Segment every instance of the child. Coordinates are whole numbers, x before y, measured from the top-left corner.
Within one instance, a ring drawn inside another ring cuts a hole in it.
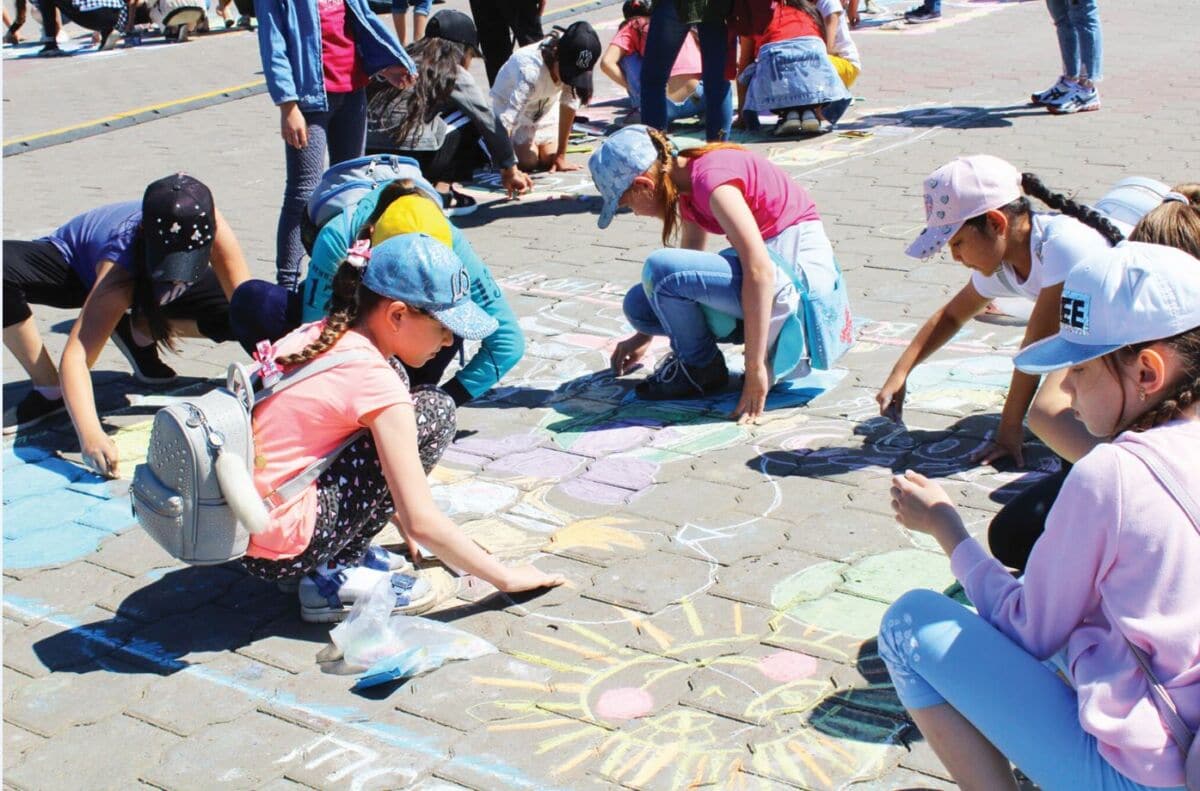
[[[683,250],[668,248],[652,254],[646,263],[642,284],[633,287],[625,297],[624,311],[636,333],[618,344],[610,360],[615,375],[627,374],[644,355],[654,335],[668,335],[673,351],[636,390],[639,397],[652,400],[694,398],[716,392],[726,385],[729,373],[716,336],[709,327],[708,310],[743,320],[746,370],[741,397],[732,416],[746,423],[762,415],[769,386],[803,363],[794,341],[803,345],[798,284],[816,294],[832,292],[840,276],[829,241],[812,200],[786,173],[756,154],[732,144],[713,144],[679,152],[662,132],[642,126],[630,126],[607,138],[588,164],[604,202],[598,226],[607,228],[619,206],[631,208],[636,215],[658,217],[663,223],[663,243],[668,245],[679,227]],[[725,234],[733,248],[722,255],[704,252],[708,233]]]
[[[364,154],[366,117],[365,85],[369,76],[377,74],[403,88],[413,79],[413,62],[364,0],[303,0],[294,3],[281,0],[258,0],[256,7],[260,55],[270,96],[281,112],[281,134],[286,146],[286,184],[277,232],[276,282],[292,290],[298,285],[303,248],[300,235],[301,219],[311,192],[325,168],[326,150],[332,165]]]
[[[600,70],[614,82],[626,90],[636,114],[626,119],[626,123],[632,123],[638,116],[636,109],[640,107],[641,91],[641,76],[651,12],[650,0],[627,0],[622,8],[625,18],[600,60]],[[704,109],[704,91],[701,79],[701,56],[694,34],[688,33],[671,70],[667,85],[667,124],[685,118],[702,116]]]
[[[821,28],[822,20],[811,0],[781,0],[774,3],[771,22],[761,35],[742,38],[739,48],[739,106],[747,126],[753,129],[757,124],[750,114],[768,110],[780,116],[774,133],[777,137],[804,133],[829,132],[848,106],[851,98],[827,54]]]
[[[420,232],[433,237],[452,249],[465,266],[472,282],[471,299],[498,322],[499,328],[482,341],[476,354],[448,381],[440,386],[459,406],[486,393],[523,357],[524,337],[516,317],[491,274],[461,230],[451,224],[440,211],[435,190],[417,175],[417,180],[397,180],[376,189],[323,225],[314,246],[306,280],[298,294],[261,280],[250,280],[236,291],[231,301],[231,322],[243,346],[251,350],[258,341],[278,338],[305,322],[314,321],[324,316],[334,295],[335,273],[356,240],[378,244],[398,234]],[[450,361],[462,351],[462,338],[456,338],[452,344],[420,367],[406,369],[412,385],[438,385]]]
[[[561,32],[556,30],[543,41],[517,50],[499,71],[491,91],[492,102],[501,123],[509,135],[520,167],[525,170],[574,171],[581,167],[566,161],[566,147],[578,108],[590,101],[593,89],[592,71],[601,54],[599,39],[594,29],[586,22],[580,21]]]
[[[426,34],[427,22],[430,16],[433,0],[401,0],[391,0],[392,16],[397,38],[402,46],[407,44],[406,13],[411,4],[413,13],[413,43],[419,42]]]
[[[207,186],[180,173],[149,184],[142,200],[104,206],[75,217],[47,237],[34,241],[3,241],[4,342],[30,376],[34,390],[5,415],[4,433],[11,433],[69,408],[85,458],[102,474],[117,475],[117,449],[101,427],[94,402],[89,370],[110,338],[128,359],[139,382],[158,384],[173,381],[176,373],[158,358],[156,343],[169,347],[174,336],[203,336],[218,342],[231,340],[228,298],[249,275],[237,238],[215,206]],[[72,328],[57,371],[43,344],[29,308],[30,303],[82,309]]]
[[[303,326],[280,341],[270,353],[284,371],[328,352],[363,352],[364,358],[339,364],[289,388],[254,411],[255,486],[268,501],[276,486],[303,471],[313,460],[333,451],[364,427],[371,431],[347,447],[334,464],[300,495],[288,502],[274,503],[268,530],[253,537],[243,563],[250,573],[266,579],[298,580],[302,619],[315,622],[340,621],[357,598],[371,590],[382,576],[390,575],[399,611],[422,609],[432,603],[426,582],[364,562],[371,539],[395,516],[410,547],[425,546],[452,567],[474,574],[504,591],[512,592],[562,584],[562,576],[544,574],[531,565],[508,568],[482,549],[437,509],[425,478],[455,435],[455,408],[450,398],[434,388],[410,389],[402,367],[388,362],[393,356],[409,366],[419,367],[458,337],[479,340],[496,330],[496,322],[469,300],[470,282],[465,268],[446,246],[421,233],[396,236],[375,248],[367,259],[352,257],[341,265],[334,286],[337,305],[325,321]]]
[[[970,280],[951,300],[928,319],[898,360],[876,398],[882,415],[898,422],[902,418],[906,380],[911,371],[953,337],[972,318],[985,310],[992,298],[1018,295],[1036,301],[1026,330],[1023,346],[1052,334],[1057,320],[1058,300],[1066,273],[1078,260],[1124,239],[1118,228],[1093,210],[1049,191],[1035,175],[1019,173],[1011,164],[995,157],[980,155],[957,159],[933,172],[924,182],[927,227],[907,249],[907,254],[923,260],[931,256],[948,243],[954,259],[973,271]],[[1024,418],[1038,385],[1038,378],[1015,370],[996,436],[976,457],[981,464],[1011,455],[1020,467],[1023,463]],[[1065,215],[1033,212],[1025,195],[1033,195]]]
[[[861,73],[862,65],[858,50],[850,34],[847,16],[839,0],[816,0],[817,10],[824,23],[824,37],[828,54],[833,65],[847,88],[851,88]],[[836,123],[836,117],[830,120]]]
[[[1149,686],[1160,683],[1191,731],[1200,723],[1200,589],[1200,516],[1193,497],[1200,488],[1200,429],[1195,398],[1200,392],[1200,262],[1174,248],[1129,242],[1093,255],[1066,275],[1059,334],[1021,351],[1015,363],[1032,374],[1067,369],[1065,386],[1082,421],[1094,435],[1117,437],[1092,451],[1073,468],[1019,581],[969,536],[944,489],[912,471],[892,479],[892,507],[899,522],[938,540],[978,614],[934,591],[912,590],[893,604],[882,619],[878,646],[902,703],[955,780],[964,788],[1016,789],[1010,760],[1043,789],[1138,789],[1182,786],[1186,745],[1178,745]],[[1042,661],[1052,657],[1062,666],[1069,685]]]
[[[477,84],[468,70],[478,45],[477,31],[470,17],[455,10],[442,10],[431,18],[424,37],[408,48],[422,78],[403,92],[385,82],[373,81],[368,89],[368,150],[401,153],[417,160],[425,177],[439,185],[447,215],[468,214],[476,208],[474,199],[454,189],[454,182],[470,180],[476,168],[489,162],[500,168],[504,189],[513,198],[532,188],[532,181],[520,169],[506,131],[495,115],[489,96]]]
[[[1030,95],[1031,104],[1043,106],[1052,114],[1067,114],[1100,110],[1100,100],[1096,83],[1102,78],[1102,32],[1097,0],[1047,0],[1047,5],[1056,29],[1063,66],[1063,71],[1056,83],[1046,90]]]

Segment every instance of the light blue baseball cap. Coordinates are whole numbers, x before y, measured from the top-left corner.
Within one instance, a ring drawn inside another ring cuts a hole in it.
[[[618,209],[619,202],[636,177],[645,173],[659,157],[645,125],[631,125],[620,130],[604,140],[600,147],[590,158],[588,163],[592,178],[603,200],[603,204],[598,222],[599,228],[604,229],[609,225]]]
[[[466,268],[456,254],[443,243],[424,233],[410,233],[392,237],[373,248],[363,276],[363,285],[377,294],[402,302],[429,313],[458,337],[479,341],[498,330],[498,322],[471,299],[471,283]]]

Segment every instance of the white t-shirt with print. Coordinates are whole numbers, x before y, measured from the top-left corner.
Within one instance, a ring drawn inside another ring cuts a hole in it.
[[[850,35],[848,16],[845,12],[839,0],[817,0],[817,8],[822,18],[826,19],[832,14],[840,14],[835,40],[834,54],[850,62],[861,69],[861,62],[858,50]]]
[[[1022,282],[1009,263],[1003,262],[994,275],[987,276],[975,271],[971,277],[971,283],[980,295],[989,299],[1018,296],[1035,301],[1042,289],[1062,283],[1073,266],[1093,254],[1110,247],[1101,234],[1073,218],[1059,214],[1034,212],[1031,216],[1031,236],[1030,240],[1031,268],[1029,276]]]
[[[498,72],[491,93],[494,110],[504,127],[510,134],[520,126],[530,124],[541,125],[553,115],[559,104],[576,111],[581,104],[572,90],[554,82],[541,54],[541,42],[536,42],[515,51]]]

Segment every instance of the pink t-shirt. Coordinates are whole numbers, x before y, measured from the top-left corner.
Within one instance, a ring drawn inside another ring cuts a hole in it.
[[[692,185],[691,194],[681,195],[679,201],[681,218],[695,223],[708,232],[718,234],[725,233],[710,209],[711,193],[721,185],[732,183],[742,191],[764,239],[769,240],[788,228],[802,222],[821,220],[816,208],[806,190],[792,180],[784,171],[757,154],[744,149],[720,149],[690,161]]]
[[[1115,768],[1134,782],[1154,787],[1180,786],[1184,783],[1183,760],[1150,695],[1147,681],[1124,639],[1128,638],[1150,655],[1154,675],[1165,685],[1189,728],[1200,726],[1200,551],[1200,531],[1142,462],[1122,448],[1137,444],[1153,451],[1189,494],[1200,491],[1200,420],[1173,423],[1141,433],[1125,432],[1112,443],[1097,446],[1073,467],[1046,519],[1044,534],[1035,542],[1023,580],[1017,580],[974,539],[963,541],[952,554],[951,567],[982,617],[1039,660],[1063,650],[1078,699],[1079,719],[1084,730],[1096,737],[1100,754]]]
[[[252,422],[255,442],[254,483],[264,497],[364,427],[364,420],[383,409],[399,404],[411,404],[411,397],[399,375],[373,344],[363,335],[350,330],[327,353],[364,350],[370,354],[368,359],[343,363],[296,384],[255,409]],[[317,487],[315,483],[298,496],[272,510],[269,530],[251,537],[247,555],[271,560],[297,556],[309,546],[315,524]],[[278,354],[296,353],[318,336],[324,321],[302,326],[277,343]]]
[[[641,56],[645,56],[646,38],[650,18],[644,17],[636,17],[618,30],[610,43],[627,53],[635,53]],[[685,38],[671,71],[671,76],[688,75],[701,75],[701,54],[694,35],[689,33]]]
[[[326,93],[349,93],[367,85],[367,77],[362,67],[350,26],[350,21],[347,17],[347,8],[344,0],[317,0],[321,24],[322,57]]]

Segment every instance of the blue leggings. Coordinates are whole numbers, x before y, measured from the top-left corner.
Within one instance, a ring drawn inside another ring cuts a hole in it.
[[[968,720],[1002,753],[1045,791],[1132,791],[1149,788],[1124,777],[1100,755],[1096,738],[1083,730],[1079,719],[1077,695],[1056,673],[967,608],[941,594],[927,590],[912,590],[900,597],[885,613],[879,635],[879,652],[886,664],[900,699],[909,710],[948,703]]]

